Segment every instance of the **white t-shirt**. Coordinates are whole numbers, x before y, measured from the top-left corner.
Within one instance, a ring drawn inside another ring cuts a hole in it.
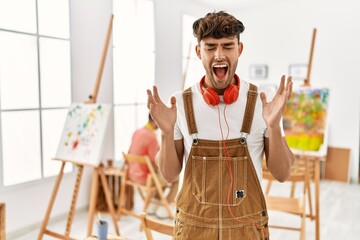
[[[229,128],[229,134],[227,139],[231,139],[240,138],[243,119],[247,100],[247,93],[249,89],[249,83],[240,79],[240,91],[238,99],[233,103],[227,106],[222,100],[222,96],[220,96],[221,101],[219,105],[219,108],[208,105],[204,100],[200,90],[200,84],[198,83],[191,87],[192,93],[192,98],[196,124],[198,132],[196,137],[199,139],[214,140],[219,141],[225,139],[228,133],[226,122],[227,121]],[[250,133],[247,137],[247,141],[250,155],[260,181],[262,180],[262,163],[264,148],[264,136],[267,137],[267,128],[262,116],[262,104],[259,92],[255,108],[253,120]],[[176,97],[177,115],[177,119],[174,130],[174,139],[177,140],[184,139],[185,166],[189,155],[194,137],[189,134],[185,113],[182,92],[179,92],[174,95]],[[266,94],[268,102],[273,96],[273,92],[272,94],[267,91]],[[221,133],[219,121],[219,111],[220,115],[221,126],[223,134],[223,139]],[[224,108],[225,110],[226,121],[224,116]]]

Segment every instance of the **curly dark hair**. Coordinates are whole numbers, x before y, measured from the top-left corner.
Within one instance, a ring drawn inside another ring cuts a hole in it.
[[[239,42],[240,40],[240,35],[244,30],[245,28],[241,21],[238,20],[233,16],[223,11],[215,12],[206,14],[206,16],[197,20],[193,24],[193,34],[197,39],[198,43],[205,38],[210,37],[218,39],[226,37],[236,36]]]

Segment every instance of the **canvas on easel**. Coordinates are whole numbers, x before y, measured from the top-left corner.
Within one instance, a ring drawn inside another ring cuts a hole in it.
[[[283,116],[283,122],[286,139],[288,146],[292,149],[294,153],[303,153],[315,155],[326,155],[327,147],[327,131],[328,127],[327,118],[328,112],[329,92],[329,88],[319,88],[304,87],[297,89],[295,89],[285,108]]]
[[[96,104],[74,103],[69,107],[63,131],[60,139],[55,159],[97,166],[101,163],[102,145],[111,109],[111,104],[94,103]]]
[[[324,90],[326,98],[319,98],[316,101],[310,100],[314,98],[314,89],[311,89],[311,77],[312,63],[316,36],[317,30],[315,27],[313,30],[311,45],[308,64],[307,69],[307,75],[305,79],[302,88],[310,90],[307,94],[301,95],[298,100],[300,104],[304,103],[308,105],[308,107],[302,110],[304,110],[316,102],[315,112],[319,112],[322,114],[319,114],[321,121],[320,125],[323,132],[319,131],[314,139],[320,138],[324,142],[314,141],[318,143],[313,143],[309,140],[304,140],[309,143],[301,147],[306,149],[299,149],[299,148],[303,143],[297,145],[298,149],[295,148],[291,148],[296,158],[306,162],[310,161],[310,160],[314,162],[313,167],[313,177],[315,188],[315,211],[316,212],[312,213],[311,195],[309,190],[309,202],[310,214],[306,216],[315,221],[315,239],[318,240],[320,239],[320,179],[320,161],[324,161],[326,157],[327,147],[323,146],[326,144],[327,145],[327,125],[326,121],[327,117],[328,101],[329,90]],[[309,122],[316,114],[311,115],[303,115],[303,117],[307,118]],[[301,112],[301,107],[297,109],[295,113]],[[310,171],[310,169],[306,168],[306,171]],[[320,109],[317,109],[320,105]],[[304,182],[304,186],[306,185]],[[311,138],[304,138],[307,139]]]
[[[288,145],[294,154],[295,158],[299,161],[312,162],[306,168],[308,172],[314,175],[310,177],[314,180],[315,190],[315,212],[312,212],[312,203],[310,189],[310,185],[307,186],[308,190],[310,214],[306,214],[310,219],[315,220],[315,239],[320,240],[320,195],[320,162],[325,161],[328,147],[328,115],[329,97],[330,93],[328,88],[313,88],[309,85],[305,85],[298,89],[295,89],[284,110],[283,119],[283,125],[285,133],[285,137]],[[291,188],[295,188],[294,182]]]
[[[96,103],[99,88],[112,30],[113,15],[111,15],[104,48],[96,81],[93,93],[85,103],[75,103],[70,106],[69,110],[55,159],[62,162],[60,171],[56,179],[55,185],[38,236],[38,240],[42,240],[44,235],[49,235],[58,239],[71,240],[76,240],[70,236],[70,233],[74,216],[83,170],[85,165],[90,165],[93,169],[92,189],[90,197],[89,210],[88,229],[87,236],[92,235],[92,230],[94,218],[98,180],[99,176],[103,187],[107,204],[112,218],[116,234],[120,236],[116,213],[112,201],[109,188],[104,173],[103,165],[101,162],[102,147],[107,124],[111,109],[111,104],[100,104]],[[68,162],[75,164],[78,168],[72,197],[70,210],[68,215],[65,234],[61,234],[47,229],[51,213],[64,172],[65,164]]]
[[[277,211],[295,213],[301,216],[305,213],[305,217],[315,221],[315,239],[320,240],[320,162],[326,160],[328,137],[328,108],[330,91],[327,87],[320,88],[311,86],[310,79],[316,34],[317,31],[315,27],[313,31],[309,59],[307,66],[307,75],[302,86],[293,90],[290,98],[285,107],[283,115],[283,125],[286,142],[293,153],[295,158],[296,164],[293,165],[289,178],[292,182],[291,187],[290,197],[288,198],[281,196],[267,198],[268,209],[274,209]],[[300,228],[294,228],[287,226],[277,226],[275,227],[289,230],[300,230],[300,238],[303,239],[305,235],[305,218],[302,217]],[[303,191],[303,195],[298,198],[294,198],[295,186],[298,181],[302,181]],[[270,189],[271,184],[274,179],[269,172],[265,172],[264,179],[269,179],[266,194],[268,194]],[[315,209],[313,209],[312,193],[309,180],[313,180],[315,191],[314,204]],[[297,210],[298,206],[307,210]],[[289,207],[293,208],[290,212]],[[306,213],[308,209],[309,213]]]

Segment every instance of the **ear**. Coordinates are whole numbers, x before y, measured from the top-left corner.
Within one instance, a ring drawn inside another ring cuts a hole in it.
[[[196,45],[195,48],[196,53],[199,59],[201,59],[200,46],[198,45]]]
[[[243,43],[241,42],[239,42],[238,48],[238,52],[239,56],[240,56],[243,50]]]

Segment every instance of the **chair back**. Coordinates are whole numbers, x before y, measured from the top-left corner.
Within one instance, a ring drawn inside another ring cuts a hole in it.
[[[295,230],[300,231],[300,239],[305,240],[306,218],[308,216],[306,212],[306,205],[308,205],[310,213],[309,216],[313,216],[312,209],[312,205],[310,184],[310,180],[314,174],[314,165],[307,159],[296,158],[293,166],[292,167],[290,175],[286,181],[291,182],[290,195],[289,197],[278,195],[270,194],[270,190],[273,181],[277,182],[275,179],[267,168],[265,160],[263,162],[263,179],[268,180],[265,192],[265,198],[268,210],[280,211],[280,212],[298,215],[300,218],[300,226],[298,227],[281,225],[269,225],[270,228],[277,228],[289,230]],[[295,196],[295,191],[296,183],[302,183],[302,191]]]
[[[120,206],[118,210],[119,217],[123,213],[128,214],[140,218],[140,215],[124,209],[124,203],[125,187],[128,185],[132,186],[138,189],[141,196],[144,201],[144,207],[143,211],[146,211],[150,203],[150,202],[161,205],[165,208],[171,219],[175,218],[168,202],[164,194],[164,190],[166,187],[170,187],[170,184],[165,181],[161,181],[159,176],[156,172],[152,162],[148,156],[144,155],[137,155],[123,152],[124,159],[125,161],[123,170],[124,174],[121,185],[121,191],[119,199]],[[138,183],[131,180],[128,175],[128,169],[130,163],[136,163],[145,164],[149,170],[149,174],[147,175],[147,179],[145,183]],[[155,192],[160,197],[157,199],[151,198]]]
[[[127,171],[128,165],[130,163],[135,163],[146,164],[150,172],[151,178],[151,180],[153,183],[158,189],[159,191],[161,188],[161,184],[159,180],[153,165],[149,157],[145,155],[137,155],[123,152],[125,163],[124,165]]]
[[[153,240],[152,234],[151,231],[154,231],[165,235],[172,236],[173,236],[174,226],[170,224],[150,218],[143,212],[141,215],[141,220],[143,229],[146,235],[147,240]]]
[[[124,153],[122,153],[125,161],[124,167],[125,166],[130,163],[136,163],[145,164],[147,165],[148,160],[150,163],[150,159],[147,156],[143,155],[138,155],[126,153],[122,152]]]

